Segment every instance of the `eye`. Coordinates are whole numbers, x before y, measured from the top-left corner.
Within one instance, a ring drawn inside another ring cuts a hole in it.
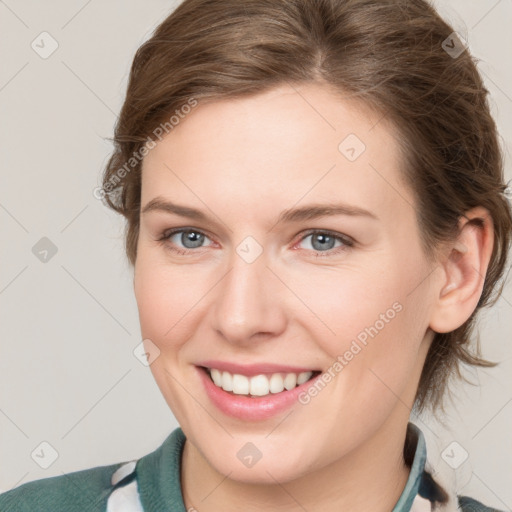
[[[354,241],[346,236],[328,231],[314,230],[309,232],[304,236],[301,239],[297,245],[309,239],[309,243],[306,243],[311,247],[306,247],[307,249],[311,248],[316,253],[315,256],[330,256],[347,250],[354,245]]]
[[[204,240],[210,240],[207,235],[200,231],[192,228],[186,229],[181,228],[168,231],[162,234],[158,241],[162,242],[171,250],[180,254],[188,254],[195,249],[203,247]]]
[[[323,230],[311,230],[302,237],[296,246],[297,246],[310,238],[308,245],[305,249],[312,250],[316,257],[333,256],[354,246],[354,241],[348,236]],[[169,250],[182,255],[193,254],[194,250],[202,248],[205,241],[210,239],[206,234],[201,231],[194,228],[180,228],[164,232],[158,240],[166,246]]]

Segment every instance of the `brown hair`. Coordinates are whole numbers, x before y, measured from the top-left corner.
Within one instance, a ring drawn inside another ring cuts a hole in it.
[[[162,124],[169,127],[169,116],[175,111],[177,121],[187,104],[254,95],[284,83],[297,84],[312,82],[328,84],[338,91],[358,98],[391,121],[401,135],[397,140],[403,153],[403,175],[415,195],[417,217],[425,253],[431,261],[442,242],[452,240],[457,234],[458,219],[470,208],[481,205],[489,211],[494,223],[495,242],[481,297],[473,314],[462,326],[449,333],[436,333],[426,359],[414,403],[420,412],[426,405],[443,408],[442,397],[450,376],[455,372],[461,377],[459,363],[483,366],[496,365],[481,358],[478,338],[473,352],[469,346],[476,313],[484,306],[495,303],[504,286],[497,286],[506,266],[512,225],[511,209],[505,194],[502,157],[495,123],[490,114],[486,89],[468,50],[456,55],[448,49],[461,47],[451,35],[453,30],[425,0],[185,0],[156,29],[150,39],[141,45],[133,59],[126,96],[114,133],[114,151],[107,164],[103,178],[103,196],[109,206],[126,217],[126,253],[131,264],[135,264],[139,225],[141,182],[141,160],[139,155]]]

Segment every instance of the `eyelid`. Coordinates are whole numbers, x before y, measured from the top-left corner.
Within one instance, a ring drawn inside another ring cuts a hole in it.
[[[355,240],[349,236],[342,233],[336,232],[328,229],[312,228],[300,233],[299,234],[298,242],[302,241],[306,237],[313,234],[326,234],[334,238],[339,239],[346,244],[350,244],[355,245]]]
[[[356,243],[354,239],[347,235],[327,229],[316,228],[312,228],[302,232],[297,235],[297,240],[293,244],[294,250],[297,245],[309,236],[316,234],[325,234],[334,238],[342,242],[342,246],[324,251],[320,251],[301,249],[318,256],[334,256],[353,247]],[[164,231],[157,241],[166,244],[173,235],[186,231],[197,233],[202,235],[214,242],[214,238],[204,230],[192,227],[181,227],[177,228],[172,228]],[[183,254],[200,253],[199,249],[203,249],[207,247],[199,247],[194,249],[174,247],[170,250]]]
[[[303,250],[314,255],[316,257],[334,257],[353,248],[356,244],[356,241],[351,237],[342,233],[337,232],[327,229],[313,228],[308,230],[301,232],[297,241],[293,245],[293,249],[298,250]],[[316,234],[325,234],[342,242],[342,245],[325,251],[321,251],[301,249],[296,249],[296,246],[308,237]]]
[[[178,233],[185,232],[193,232],[198,234],[203,235],[211,241],[215,241],[213,237],[205,230],[191,227],[180,227],[178,228],[173,228],[163,231],[161,235],[158,237],[157,241],[165,243],[169,241],[172,236]],[[180,250],[189,251],[193,251],[197,252],[197,249],[191,249],[185,248],[183,249],[179,248]],[[201,247],[200,249],[205,247]]]

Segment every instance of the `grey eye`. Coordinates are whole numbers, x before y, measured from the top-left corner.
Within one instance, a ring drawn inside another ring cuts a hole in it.
[[[192,249],[197,248],[202,246],[206,237],[205,235],[196,231],[190,230],[182,230],[171,235],[169,239],[172,241],[173,237],[178,237],[179,241],[185,249]]]
[[[337,240],[339,240],[339,238],[326,233],[322,233],[312,233],[304,237],[301,242],[307,239],[311,240],[310,244],[313,250],[317,251],[321,251],[330,250],[334,248]]]

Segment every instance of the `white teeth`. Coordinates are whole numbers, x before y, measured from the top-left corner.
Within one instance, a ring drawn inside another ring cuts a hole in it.
[[[233,374],[232,385],[233,389],[232,390],[234,394],[249,394],[249,379],[245,376],[238,374]]]
[[[312,374],[312,372],[303,372],[299,374],[297,378],[297,385],[300,385],[307,381],[311,376]]]
[[[250,395],[263,396],[269,394],[269,387],[268,378],[263,375],[260,375],[251,377],[250,382]]]
[[[233,376],[229,373],[225,371],[222,374],[222,384],[220,387],[226,391],[233,391]]]
[[[213,368],[208,370],[215,385],[227,391],[231,391],[235,394],[243,395],[264,396],[270,393],[279,393],[285,390],[290,390],[308,381],[313,375],[313,371],[302,372],[298,374],[292,373],[276,373],[271,375],[270,378],[262,374],[251,377],[238,374],[231,374],[227,371],[223,371]]]
[[[211,376],[214,382],[218,387],[222,387],[222,383],[223,377],[222,379],[222,374],[219,370],[215,369],[212,368],[210,371]]]
[[[284,382],[282,376],[279,374],[273,374],[270,379],[269,384],[269,389],[271,393],[278,393],[283,391],[284,389]]]
[[[288,390],[290,390],[296,387],[297,381],[297,375],[292,373],[288,373],[285,378],[284,381],[284,387]]]

